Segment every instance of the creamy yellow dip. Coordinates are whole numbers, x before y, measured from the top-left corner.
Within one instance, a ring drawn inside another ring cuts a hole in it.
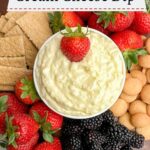
[[[66,58],[61,51],[60,47],[60,43],[62,35],[59,33],[46,43],[44,47],[40,51],[36,60],[35,75],[38,87],[38,91],[41,97],[46,100],[47,104],[48,104],[55,110],[60,113],[65,115],[76,116],[87,116],[92,115],[104,110],[109,107],[115,102],[119,95],[122,85],[124,79],[123,66],[123,60],[121,54],[118,50],[117,46],[108,38],[96,32],[90,30],[88,36],[91,42],[91,46],[89,52],[82,61],[78,62],[72,62]]]

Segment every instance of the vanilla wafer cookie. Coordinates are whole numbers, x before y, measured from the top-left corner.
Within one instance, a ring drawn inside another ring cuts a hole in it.
[[[6,13],[5,17],[8,19],[12,18],[12,17],[16,20],[23,16],[26,12],[9,12],[7,13]]]

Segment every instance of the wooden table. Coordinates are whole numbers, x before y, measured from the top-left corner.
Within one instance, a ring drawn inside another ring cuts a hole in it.
[[[6,12],[8,3],[8,0],[0,0],[0,14],[4,14]]]

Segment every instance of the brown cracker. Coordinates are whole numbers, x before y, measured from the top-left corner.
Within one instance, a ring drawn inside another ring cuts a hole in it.
[[[26,63],[24,55],[23,57],[0,57],[0,66],[17,67],[20,68],[26,68]]]
[[[18,80],[27,75],[33,74],[32,73],[32,71],[25,68],[8,67],[1,66],[0,67],[0,85],[15,85]]]
[[[21,36],[15,36],[11,37],[8,37],[0,38],[0,56],[4,57],[11,56],[15,56],[13,57],[18,56],[24,56],[25,54],[23,39],[23,37]]]
[[[0,91],[14,91],[14,86],[8,85],[0,85]]]
[[[16,25],[14,18],[10,18],[1,30],[1,32],[6,34],[10,29]]]
[[[5,16],[1,16],[0,19],[0,33],[2,29],[7,22],[7,18],[6,20]]]
[[[6,13],[5,17],[8,19],[12,18],[12,17],[16,20],[23,16],[26,12],[9,12],[7,13]]]
[[[27,65],[30,66],[28,67],[32,69],[33,67],[34,61],[38,51],[37,50],[33,44],[32,43],[23,32],[19,26],[17,25],[11,29],[5,36],[10,36],[19,35],[23,35],[24,42],[25,54]]]
[[[0,32],[0,38],[4,36],[3,33]]]
[[[52,33],[50,28],[49,26],[49,22],[48,18],[47,13],[41,12],[29,12],[27,13],[22,17],[16,21],[16,22],[22,29],[30,39],[35,45],[39,49],[46,40]]]

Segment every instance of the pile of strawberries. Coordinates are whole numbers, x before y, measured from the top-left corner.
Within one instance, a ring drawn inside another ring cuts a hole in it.
[[[33,77],[25,77],[16,83],[15,91],[15,95],[14,93],[0,93],[0,146],[7,147],[8,150],[47,150],[45,149],[52,150],[60,150],[62,149],[60,140],[57,136],[58,133],[61,128],[63,121],[63,117],[57,114],[48,108],[40,99],[36,92],[32,78]]]
[[[137,64],[138,62],[138,55],[145,55],[147,54],[145,50],[143,50],[143,40],[141,35],[146,35],[150,34],[150,13],[148,12],[87,12],[81,11],[83,12],[56,12],[52,14],[50,13],[48,14],[50,19],[50,25],[53,31],[53,33],[57,32],[66,27],[75,27],[80,25],[81,26],[89,27],[97,30],[105,34],[111,38],[117,45],[123,53],[127,69],[130,70],[132,64]],[[68,45],[64,44],[63,48],[61,47],[64,54],[65,55],[67,56],[70,61],[81,61],[87,52],[87,48],[83,48],[79,50],[74,50],[81,46],[83,39],[83,35],[79,36],[79,34],[76,35],[78,36],[69,36],[70,32],[65,39],[67,39],[67,41],[71,41]],[[71,44],[74,43],[78,43],[79,39],[81,41],[79,45]],[[89,46],[89,42],[88,41],[83,45]],[[86,40],[86,35],[84,35],[84,40]],[[78,56],[78,58],[74,58],[74,56]],[[67,42],[62,42],[65,43]]]

